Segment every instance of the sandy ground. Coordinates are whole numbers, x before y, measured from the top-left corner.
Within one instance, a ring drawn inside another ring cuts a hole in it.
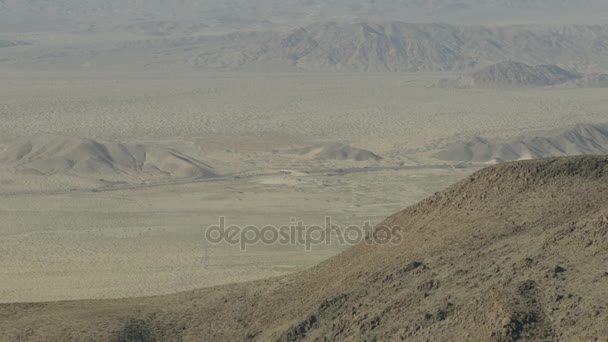
[[[82,192],[48,195],[9,195],[0,197],[0,241],[2,280],[0,287],[0,302],[95,298],[109,298],[160,294],[279,275],[309,267],[346,248],[349,245],[318,246],[307,252],[304,246],[253,246],[243,253],[238,246],[211,245],[206,242],[204,232],[207,227],[218,223],[219,216],[226,216],[226,223],[243,226],[290,225],[290,218],[295,217],[307,224],[324,225],[325,214],[338,226],[361,225],[364,221],[379,222],[383,217],[432,193],[463,177],[469,171],[461,169],[439,170],[385,171],[357,173],[340,176],[315,175],[306,177],[292,176],[264,176],[238,180],[102,192]]]
[[[101,74],[65,74],[0,71],[2,82],[0,90],[1,135],[29,135],[41,132],[58,132],[87,137],[113,137],[119,139],[198,137],[214,134],[231,135],[288,135],[294,143],[299,138],[314,138],[333,141],[344,140],[383,152],[420,148],[457,135],[488,134],[509,134],[526,130],[558,127],[579,122],[605,122],[608,103],[604,89],[544,89],[503,91],[487,90],[450,90],[430,88],[432,81],[444,76],[436,74],[388,74],[330,75],[302,74],[181,75],[111,73]]]
[[[342,250],[347,246],[324,246],[307,253],[299,247],[257,246],[244,253],[233,247],[206,246],[203,228],[215,223],[222,214],[234,225],[284,225],[294,216],[312,224],[320,224],[328,214],[340,224],[359,224],[367,220],[375,222],[448,186],[476,169],[434,165],[427,153],[457,140],[479,134],[507,136],[531,130],[554,128],[581,122],[606,122],[608,99],[602,89],[541,89],[521,91],[449,90],[430,88],[433,81],[446,75],[427,74],[363,75],[179,75],[111,73],[103,74],[64,74],[2,71],[0,89],[0,140],[9,141],[16,136],[33,136],[43,132],[112,140],[165,145],[211,163],[222,177],[208,181],[181,180],[175,184],[134,184],[103,192],[91,191],[99,186],[99,178],[70,175],[38,176],[20,174],[0,166],[0,284],[0,302],[122,297],[161,294],[282,274],[310,267]],[[373,151],[385,158],[381,161],[365,162],[312,160],[286,153],[290,149],[324,142],[344,142]],[[280,172],[285,169],[301,172],[288,175]],[[340,173],[340,169],[360,171]]]

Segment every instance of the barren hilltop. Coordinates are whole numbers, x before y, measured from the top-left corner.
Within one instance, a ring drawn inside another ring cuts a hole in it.
[[[81,340],[126,341],[271,340],[295,341],[332,339],[369,341],[408,340],[542,341],[565,340],[605,341],[608,337],[608,205],[608,156],[585,156],[507,163],[486,168],[444,191],[387,218],[384,225],[401,227],[402,243],[395,245],[361,244],[308,270],[284,277],[205,289],[158,297],[28,304],[5,304],[0,307],[0,328],[6,340],[53,341]]]

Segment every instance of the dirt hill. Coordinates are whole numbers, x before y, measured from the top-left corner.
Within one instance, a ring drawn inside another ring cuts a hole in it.
[[[608,153],[608,125],[579,124],[573,127],[543,132],[537,134],[520,136],[504,140],[492,140],[476,137],[468,141],[461,141],[453,144],[447,149],[437,153],[433,156],[439,159],[453,161],[493,162],[532,159],[557,156],[600,154]]]
[[[184,177],[207,177],[215,175],[211,166],[177,151],[151,145],[104,142],[89,139],[56,135],[47,135],[43,134],[32,138],[20,138],[6,142],[0,146],[0,168],[13,170],[18,173],[28,173],[48,176],[59,174],[67,174],[84,177],[105,178],[110,179],[125,176],[135,176],[147,178]]]
[[[199,290],[166,296],[114,300],[0,305],[0,330],[6,340],[51,341],[82,340],[122,341],[180,341],[221,340],[298,341],[302,340],[411,341],[606,341],[608,337],[608,268],[608,156],[589,156],[507,163],[486,168],[448,189],[386,219],[384,225],[401,227],[402,241],[398,244],[361,244],[309,270],[286,277]]]
[[[327,144],[319,145],[297,150],[295,152],[301,155],[315,159],[332,160],[349,160],[358,161],[379,160],[383,158],[368,150],[362,149],[347,145],[338,143]]]

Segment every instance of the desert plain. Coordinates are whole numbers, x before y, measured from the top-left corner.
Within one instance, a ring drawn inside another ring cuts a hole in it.
[[[608,3],[604,0],[305,0],[243,0],[221,1],[179,0],[0,0],[0,341],[96,341],[129,342],[186,341],[579,341],[608,342]]]
[[[301,246],[255,245],[242,252],[238,246],[208,244],[204,231],[221,217],[236,225],[286,225],[292,217],[310,224],[322,224],[327,216],[342,227],[378,221],[462,179],[488,163],[447,161],[434,158],[433,154],[461,141],[480,136],[499,139],[569,127],[578,123],[605,124],[608,102],[604,88],[467,89],[443,89],[433,85],[450,73],[305,73],[164,73],[19,71],[3,69],[0,90],[0,154],[5,160],[0,169],[0,303],[133,297],[164,294],[291,273],[310,267],[350,247],[338,244],[315,246],[308,252]],[[166,169],[125,170],[123,164],[99,164],[96,146],[139,146],[143,152],[170,151],[197,161],[196,173],[189,164]],[[12,155],[27,145],[29,154],[20,159]],[[38,152],[52,141],[53,151]],[[197,173],[202,164],[210,173]],[[350,148],[367,151],[359,155]]]

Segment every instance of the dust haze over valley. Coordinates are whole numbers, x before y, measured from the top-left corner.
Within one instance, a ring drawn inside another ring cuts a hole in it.
[[[608,139],[608,2],[597,0],[474,0],[276,1],[0,0],[0,341],[215,341],[384,340],[608,341],[608,247],[606,198]],[[333,239],[308,246],[303,243],[214,243],[207,233],[222,223],[239,227],[332,226],[342,233],[368,224],[396,228],[397,243],[375,244],[376,235],[365,231],[355,243]]]

